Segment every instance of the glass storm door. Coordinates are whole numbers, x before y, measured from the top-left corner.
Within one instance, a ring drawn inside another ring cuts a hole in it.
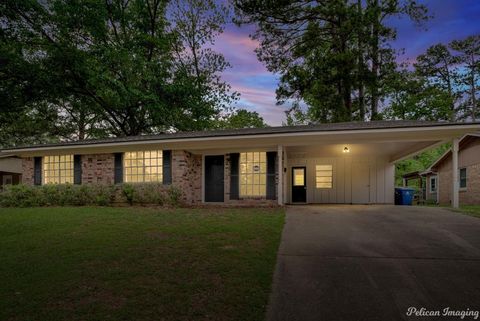
[[[292,203],[306,203],[306,167],[292,167]]]

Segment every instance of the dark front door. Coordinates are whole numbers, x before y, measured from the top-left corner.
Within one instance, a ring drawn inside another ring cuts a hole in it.
[[[205,156],[205,202],[224,202],[224,155],[219,156]]]
[[[305,203],[306,201],[306,167],[292,167],[292,203]]]

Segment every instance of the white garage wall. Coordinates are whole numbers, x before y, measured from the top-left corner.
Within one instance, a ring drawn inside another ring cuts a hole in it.
[[[393,203],[394,197],[394,165],[389,163],[388,159],[380,157],[311,157],[297,154],[288,156],[287,178],[288,190],[287,201],[290,202],[291,198],[291,178],[292,167],[299,166],[306,166],[307,184],[307,203],[375,203],[379,204],[386,203]],[[333,165],[333,187],[330,189],[317,189],[315,185],[315,165],[324,165],[329,164]],[[360,191],[361,185],[365,190],[365,194]]]

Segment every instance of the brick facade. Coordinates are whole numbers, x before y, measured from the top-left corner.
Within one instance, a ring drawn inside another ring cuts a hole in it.
[[[183,150],[173,150],[171,166],[172,174],[172,186],[178,187],[182,191],[183,195],[182,202],[187,205],[202,204],[202,165],[203,157]],[[81,156],[82,170],[82,184],[95,184],[110,185],[114,184],[115,158],[114,154],[90,154]],[[244,205],[248,206],[259,205],[277,205],[277,200],[267,200],[265,197],[261,198],[249,198],[234,200],[230,200],[230,155],[225,153],[224,164],[224,203],[231,205]],[[33,185],[34,179],[34,158],[24,158],[22,161],[23,172],[22,179],[23,184]],[[278,170],[276,176],[276,183],[278,184]],[[278,185],[276,187],[276,196],[278,193]]]
[[[200,203],[202,199],[201,191],[202,187],[201,177],[202,167],[202,159],[201,155],[194,155],[186,151],[180,150],[174,150],[172,153],[172,185],[178,187],[183,193],[183,201],[187,204],[193,204]]]
[[[473,164],[475,165],[466,166],[467,174],[467,185],[466,189],[459,189],[459,201],[460,205],[480,205],[480,164]],[[443,165],[438,174],[439,176],[439,203],[442,205],[451,205],[452,185],[452,171],[446,169]],[[448,162],[448,166],[452,163]]]
[[[467,166],[459,166],[459,168],[466,168],[467,174],[467,185],[466,189],[459,189],[459,205],[480,205],[480,163]],[[442,205],[451,205],[452,185],[452,180],[451,159],[448,159],[441,164],[438,169],[439,184],[439,203]]]
[[[23,158],[22,161],[22,183],[28,185],[33,185],[34,183],[34,159],[33,157],[29,157],[27,158]]]
[[[444,168],[438,172],[438,181],[439,179],[438,186],[439,184],[438,191],[438,200],[439,204],[444,205],[450,205],[451,203],[452,185],[452,171],[445,168]]]
[[[92,154],[88,155],[81,155],[82,171],[82,184],[96,184],[109,185],[114,184],[114,154]]]

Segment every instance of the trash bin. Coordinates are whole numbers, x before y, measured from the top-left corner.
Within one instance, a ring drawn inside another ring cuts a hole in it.
[[[411,188],[395,188],[395,205],[412,205],[415,190]]]

